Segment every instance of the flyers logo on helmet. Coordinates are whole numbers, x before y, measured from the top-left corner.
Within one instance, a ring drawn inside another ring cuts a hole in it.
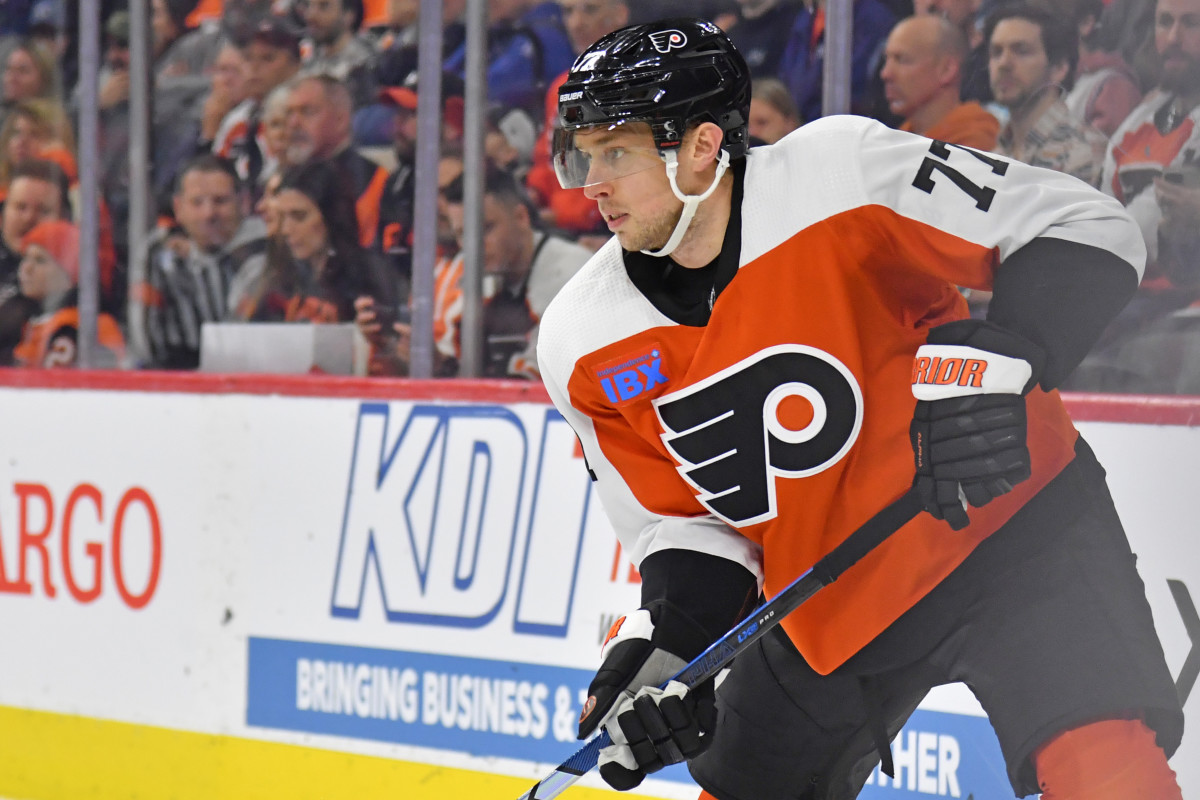
[[[650,40],[656,51],[664,54],[668,53],[673,49],[678,49],[684,47],[687,43],[687,37],[683,32],[676,29],[654,32],[649,35]]]
[[[862,425],[863,405],[861,390],[849,369],[830,354],[804,345],[787,344],[767,348],[696,384],[653,400],[664,433],[661,439],[676,460],[678,473],[699,492],[696,498],[715,515],[737,528],[777,517],[776,479],[799,478],[825,471],[844,457],[856,440]]]

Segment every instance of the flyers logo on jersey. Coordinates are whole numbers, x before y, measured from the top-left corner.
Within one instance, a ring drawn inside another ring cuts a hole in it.
[[[684,47],[687,42],[686,36],[683,32],[676,29],[654,32],[649,35],[650,40],[656,51],[664,54],[668,53],[673,49],[678,49]]]
[[[663,373],[661,351],[659,344],[655,342],[646,349],[626,355],[600,365],[597,369],[596,374],[605,395],[615,406],[624,405],[636,399],[655,387],[666,386],[670,378]]]
[[[679,474],[698,491],[697,499],[714,514],[735,527],[758,523],[777,516],[776,480],[800,478],[822,472],[843,458],[856,440],[862,425],[863,405],[860,387],[850,370],[830,354],[810,347],[791,344],[770,347],[700,382],[654,400],[667,448],[677,460]]]

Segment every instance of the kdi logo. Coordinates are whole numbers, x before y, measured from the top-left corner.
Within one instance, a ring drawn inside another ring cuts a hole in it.
[[[513,631],[563,637],[570,617],[592,489],[581,459],[575,456],[575,435],[555,409],[537,409],[532,432],[523,419],[506,406],[414,405],[404,419],[387,404],[363,403],[359,412],[332,592],[331,615],[359,619],[368,582],[376,582],[388,621],[479,628],[494,620],[504,606],[515,568],[517,594],[513,607]]]

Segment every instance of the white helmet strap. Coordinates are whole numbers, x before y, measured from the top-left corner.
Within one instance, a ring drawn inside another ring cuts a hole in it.
[[[678,163],[676,150],[672,149],[663,154],[670,186],[675,196],[684,203],[681,215],[667,243],[657,251],[644,250],[640,252],[655,257],[662,257],[670,255],[682,241],[698,208],[699,204],[711,196],[730,164],[729,151],[721,150],[714,178],[709,187],[701,195],[685,195],[679,188],[677,182]]]

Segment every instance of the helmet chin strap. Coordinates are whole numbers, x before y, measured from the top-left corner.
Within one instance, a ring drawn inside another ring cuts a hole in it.
[[[678,247],[687,231],[700,203],[712,195],[730,163],[729,153],[725,150],[721,149],[714,179],[706,191],[699,195],[684,195],[677,185],[678,162],[676,149],[667,151],[663,156],[671,189],[676,197],[684,203],[681,215],[667,243],[657,251],[644,250],[640,252],[655,257],[668,256]]]

